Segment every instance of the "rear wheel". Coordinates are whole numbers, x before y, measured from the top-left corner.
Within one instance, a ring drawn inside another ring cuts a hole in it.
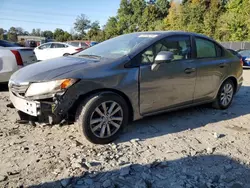
[[[216,100],[212,104],[214,108],[219,109],[227,109],[231,104],[233,100],[235,88],[235,86],[232,80],[228,79],[222,85],[217,95],[217,96]]]
[[[116,139],[119,135],[122,129],[128,122],[128,108],[126,103],[124,99],[118,95],[113,93],[108,93],[104,94],[98,94],[91,97],[86,101],[79,105],[77,112],[77,121],[81,131],[86,138],[91,142],[97,144],[104,144],[109,143]]]

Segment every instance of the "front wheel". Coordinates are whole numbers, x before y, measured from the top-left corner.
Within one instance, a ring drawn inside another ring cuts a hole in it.
[[[230,80],[226,80],[222,85],[217,95],[216,99],[212,104],[214,108],[219,109],[227,109],[231,104],[233,100],[234,95],[235,87],[234,83]]]
[[[81,131],[86,138],[91,142],[97,144],[106,144],[111,142],[116,139],[119,135],[122,129],[128,122],[128,108],[126,102],[123,98],[116,94],[112,93],[104,93],[102,94],[98,94],[91,97],[87,100],[80,104],[77,111],[77,121]]]

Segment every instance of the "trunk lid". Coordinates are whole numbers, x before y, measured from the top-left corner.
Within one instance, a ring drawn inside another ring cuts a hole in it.
[[[23,63],[24,66],[37,62],[37,59],[35,54],[32,48],[18,47],[8,47],[8,49],[13,50],[14,50],[18,51],[22,59]]]

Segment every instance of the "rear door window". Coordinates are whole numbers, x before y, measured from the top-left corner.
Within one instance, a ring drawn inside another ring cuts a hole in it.
[[[81,44],[81,47],[87,47],[89,46],[85,43],[83,42],[79,43]]]
[[[50,48],[64,48],[67,47],[63,44],[57,43],[52,43]]]
[[[220,55],[221,57],[222,53],[221,51],[222,51],[220,47],[216,47],[218,46],[213,42],[202,38],[195,38],[196,49],[197,57],[198,58],[212,58],[217,57],[217,53],[219,57]]]
[[[47,44],[41,45],[39,48],[39,49],[43,49],[50,48],[51,44],[49,43]]]

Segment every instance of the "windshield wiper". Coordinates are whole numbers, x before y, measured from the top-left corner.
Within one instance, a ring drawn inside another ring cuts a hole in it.
[[[81,57],[94,58],[101,58],[101,56],[96,55],[92,55],[82,54],[77,56]]]

